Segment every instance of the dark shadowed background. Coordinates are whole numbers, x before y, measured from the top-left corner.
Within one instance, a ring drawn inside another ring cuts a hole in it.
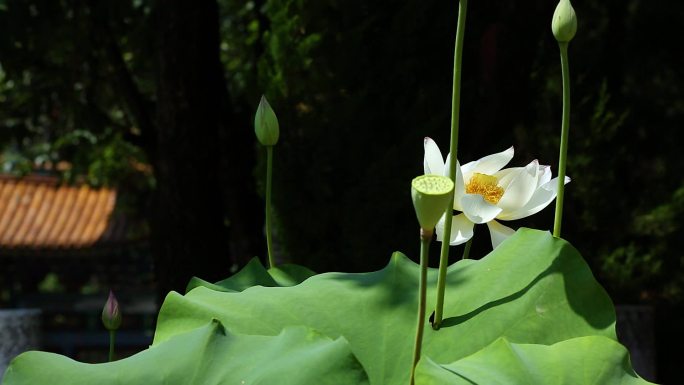
[[[423,137],[435,138],[446,155],[449,137],[453,44],[458,2],[337,0],[182,1],[0,0],[0,160],[3,174],[18,181],[24,176],[55,178],[57,185],[83,185],[117,191],[114,215],[126,217],[126,234],[113,245],[40,245],[31,240],[18,246],[6,235],[0,245],[0,261],[13,261],[11,265],[43,271],[35,278],[36,287],[52,272],[59,285],[84,293],[78,278],[63,278],[52,255],[86,257],[95,270],[101,260],[116,266],[117,261],[135,260],[141,267],[96,277],[94,293],[144,282],[160,296],[171,290],[182,290],[193,275],[213,281],[226,276],[256,255],[264,261],[263,196],[264,153],[256,143],[251,122],[261,94],[265,94],[279,117],[281,130],[274,166],[276,260],[301,264],[318,271],[367,271],[381,268],[398,249],[415,259],[418,233],[409,197],[409,180],[422,173]],[[681,25],[684,5],[679,1],[659,1],[657,5],[641,0],[573,1],[579,19],[578,33],[569,48],[573,100],[567,174],[573,179],[566,189],[563,237],[579,249],[616,304],[649,305],[654,310],[659,381],[672,381],[678,369],[673,339],[679,339],[684,292],[684,157],[682,156],[682,127],[684,127],[683,59]],[[463,163],[515,146],[513,167],[538,159],[557,172],[561,111],[559,52],[549,27],[556,1],[470,1],[465,36],[459,160]],[[0,305],[17,307],[28,293],[41,291],[17,280],[21,274],[8,274],[10,262],[3,262]],[[553,208],[507,225],[550,229],[553,222]],[[480,258],[490,250],[489,234],[484,226],[477,228],[471,257]],[[452,259],[460,258],[461,248],[453,248]]]

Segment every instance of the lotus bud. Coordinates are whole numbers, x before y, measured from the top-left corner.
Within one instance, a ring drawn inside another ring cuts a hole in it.
[[[411,193],[414,207],[422,231],[431,235],[435,227],[439,220],[444,214],[450,202],[450,198],[454,188],[454,184],[452,180],[445,176],[428,174],[417,177],[413,179]]]
[[[121,326],[122,317],[120,311],[118,302],[112,291],[110,290],[108,299],[104,307],[102,314],[102,322],[106,329],[111,331],[116,330]]]
[[[260,143],[265,146],[273,146],[278,142],[279,136],[279,126],[277,118],[273,110],[263,94],[257,109],[254,122],[256,135]]]
[[[552,31],[557,41],[561,43],[566,43],[571,41],[575,35],[577,30],[577,20],[575,12],[569,0],[560,0],[555,10],[552,21]]]

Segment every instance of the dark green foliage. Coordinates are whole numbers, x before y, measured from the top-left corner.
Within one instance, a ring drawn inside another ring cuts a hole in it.
[[[109,44],[113,42],[120,48],[120,56],[136,75],[136,82],[148,95],[154,90],[151,75],[151,62],[145,53],[149,46],[150,36],[143,26],[149,21],[149,8],[140,2],[83,3],[78,1],[10,1],[5,1],[0,12],[0,120],[0,141],[5,151],[2,158],[4,170],[21,174],[29,172],[34,165],[51,168],[61,161],[68,161],[72,166],[64,176],[69,180],[84,175],[92,185],[134,184],[139,189],[148,190],[150,182],[137,166],[148,161],[134,138],[140,136],[140,128],[126,112],[131,101],[124,100],[121,94]]]

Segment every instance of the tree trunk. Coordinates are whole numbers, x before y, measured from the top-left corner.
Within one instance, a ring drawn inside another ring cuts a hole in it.
[[[219,173],[219,144],[221,119],[220,113],[225,92],[225,85],[219,57],[219,40],[218,7],[215,1],[164,0],[157,3],[158,60],[157,117],[156,205],[152,228],[152,244],[157,278],[162,296],[170,290],[183,291],[190,277],[198,276],[211,281],[228,274],[230,264]]]

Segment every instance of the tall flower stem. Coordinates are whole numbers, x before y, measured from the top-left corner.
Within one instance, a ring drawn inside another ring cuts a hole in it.
[[[432,237],[433,231],[426,231],[422,228],[421,231],[420,262],[419,296],[419,303],[417,317],[417,324],[416,331],[412,366],[411,373],[410,384],[414,385],[415,381],[414,382],[415,369],[421,355],[421,348],[424,331],[426,308],[426,288],[429,247]]]
[[[459,10],[455,43],[453,75],[452,104],[451,126],[450,149],[450,179],[455,182],[457,157],[459,122],[460,108],[460,92],[462,65],[462,58],[464,34],[467,6],[467,0],[460,0],[459,5]],[[445,283],[448,264],[449,251],[453,216],[454,194],[451,193],[450,203],[445,212],[445,222],[443,240],[441,248],[438,278],[437,296],[434,321],[432,326],[435,330],[439,329],[443,315],[444,298],[446,282]]]
[[[564,193],[566,170],[566,165],[568,145],[569,130],[570,112],[570,82],[568,56],[568,42],[559,42],[562,71],[562,85],[563,89],[562,106],[562,116],[560,152],[559,160],[558,187],[556,201],[553,236],[560,237],[561,231],[561,225],[563,210]]]
[[[266,146],[267,154],[266,186],[265,220],[267,248],[269,268],[275,267],[272,250],[271,219],[271,200],[272,180],[273,146],[271,145]]]
[[[115,335],[116,331],[114,330],[109,330],[109,350],[108,361],[111,362],[114,360],[114,355]]]

